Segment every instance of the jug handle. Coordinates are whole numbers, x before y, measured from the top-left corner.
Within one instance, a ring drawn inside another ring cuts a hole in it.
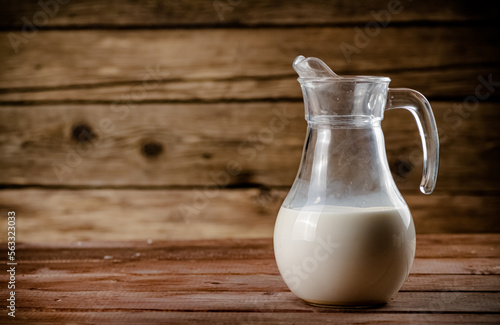
[[[405,109],[411,112],[416,121],[422,142],[423,154],[423,174],[420,186],[421,192],[425,194],[431,194],[435,187],[438,173],[439,161],[439,138],[435,119],[430,105],[427,99],[421,93],[411,89],[403,88],[390,88],[388,92],[386,110],[401,108]]]

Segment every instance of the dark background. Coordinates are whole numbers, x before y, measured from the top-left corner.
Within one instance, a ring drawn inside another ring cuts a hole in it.
[[[414,119],[406,111],[389,111],[383,123],[389,162],[398,185],[411,210],[419,233],[500,231],[498,219],[500,138],[498,102],[500,91],[499,5],[491,1],[309,1],[87,1],[49,2],[42,8],[37,1],[0,1],[0,211],[15,210],[18,217],[19,241],[224,238],[229,237],[271,237],[277,211],[297,172],[305,133],[301,90],[290,64],[297,55],[320,57],[339,74],[383,75],[392,78],[391,87],[409,87],[424,93],[431,102],[440,133],[441,161],[437,187],[431,197],[418,191],[422,168],[420,143]],[[277,117],[285,124],[284,130],[270,132],[270,121]]]

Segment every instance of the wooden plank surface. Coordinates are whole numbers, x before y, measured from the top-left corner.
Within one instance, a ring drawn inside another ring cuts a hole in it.
[[[221,313],[209,312],[188,312],[136,311],[101,311],[97,313],[92,311],[88,312],[82,311],[58,311],[57,313],[41,311],[26,311],[20,316],[20,320],[30,320],[35,319],[39,322],[58,322],[67,323],[84,320],[95,323],[118,324],[166,324],[205,324],[210,323],[223,325],[246,324],[288,324],[292,323],[318,325],[326,324],[334,320],[336,324],[352,325],[354,321],[364,324],[420,324],[498,324],[499,318],[497,314],[456,314],[408,313],[403,314],[395,313],[371,313],[367,312],[349,313],[337,313],[333,316],[331,312],[306,312],[302,313],[286,312],[275,313],[263,312],[225,312]]]
[[[140,104],[133,108],[118,111],[109,104],[69,104],[30,106],[14,105],[0,106],[0,167],[3,171],[0,176],[0,183],[26,185],[123,186],[212,186],[258,184],[269,186],[291,186],[298,169],[306,130],[302,103],[272,103],[154,104]],[[497,103],[480,103],[476,111],[456,111],[456,107],[462,107],[460,102],[433,102],[433,108],[441,138],[440,167],[437,190],[494,191],[500,187],[500,175],[496,168],[500,155],[500,130],[497,125],[500,114]],[[391,111],[386,114],[383,123],[388,159],[399,189],[416,190],[420,182],[422,166],[421,147],[416,125],[411,115],[404,111]]]
[[[125,1],[116,0],[103,2],[92,0],[86,0],[58,5],[57,9],[50,8],[45,11],[56,13],[47,21],[47,27],[114,26],[184,26],[203,25],[216,26],[235,25],[239,26],[284,25],[291,24],[296,25],[354,23],[358,23],[377,19],[371,12],[388,11],[388,1],[380,0],[358,3],[346,0],[322,1],[308,1],[307,5],[300,1],[273,1],[272,5],[263,0],[244,1],[244,0],[214,2],[197,0],[169,1],[156,1],[152,0],[137,2],[129,0]],[[480,0],[473,3],[465,2],[449,2],[444,0],[411,2],[413,1],[395,1],[395,9],[389,18],[391,22],[447,22],[484,20],[496,18],[499,7],[495,2]],[[17,2],[4,0],[0,2],[3,9],[0,18],[0,26],[17,27],[23,26],[21,17],[25,16],[29,19],[42,8],[35,2]],[[383,17],[378,20],[388,19]]]
[[[39,290],[49,290],[54,292],[67,290],[69,284],[73,285],[73,289],[79,291],[96,291],[111,288],[118,291],[141,291],[155,282],[155,286],[149,290],[158,292],[177,291],[234,292],[259,292],[263,291],[280,292],[287,292],[288,289],[280,277],[275,274],[226,274],[222,275],[206,274],[176,274],[169,276],[169,281],[161,281],[165,279],[165,274],[142,274],[146,276],[123,279],[120,273],[107,273],[102,271],[85,275],[78,273],[65,274],[61,279],[62,271],[53,270],[45,274],[39,270],[24,277],[24,288],[35,287]],[[500,275],[461,275],[440,274],[430,277],[426,274],[415,274],[410,276],[400,291],[467,291],[495,292],[499,290]],[[83,278],[84,282],[75,282]]]
[[[305,315],[310,315],[315,323],[334,318],[342,322],[369,322],[397,323],[397,319],[419,323],[496,323],[500,318],[500,258],[498,251],[500,235],[417,235],[417,256],[409,278],[401,290],[387,305],[380,308],[355,310],[317,308],[305,304],[288,291],[279,274],[275,263],[270,239],[132,242],[86,242],[78,244],[22,243],[18,245],[17,315],[22,320],[56,321],[106,321],[119,324],[123,317],[129,316],[138,323],[170,320],[176,323],[193,323],[213,317],[214,321],[231,321],[237,323],[259,319],[263,323],[277,324],[291,320],[299,320]],[[461,245],[484,247],[465,257],[452,248]],[[490,247],[496,250],[495,256],[481,257]],[[0,280],[4,281],[8,275],[0,273]],[[456,257],[443,257],[454,253]],[[141,314],[144,318],[133,318]]]
[[[81,272],[89,273],[94,271],[97,266],[100,272],[127,272],[138,276],[161,275],[166,275],[172,272],[185,275],[198,275],[217,272],[226,264],[231,265],[234,269],[227,273],[234,274],[244,274],[248,275],[257,274],[278,275],[274,259],[222,259],[226,262],[202,259],[202,261],[192,260],[176,260],[160,259],[160,265],[153,268],[148,264],[144,263],[144,258],[131,255],[124,260],[115,258],[106,251],[100,251],[101,256],[95,259],[79,258],[88,265],[75,264],[75,258],[60,260],[54,259],[31,261],[23,260],[22,273],[27,274],[42,272],[50,265],[49,273],[58,274]],[[485,275],[500,275],[499,265],[500,258],[469,258],[465,259],[445,258],[435,260],[427,258],[415,259],[411,272],[418,274]],[[21,251],[19,258],[24,257]]]
[[[135,190],[131,189],[83,190],[17,189],[0,191],[0,213],[6,215],[7,211],[15,211],[18,216],[19,233],[18,240],[24,242],[43,242],[105,240],[141,240],[223,238],[251,238],[272,236],[277,213],[288,190],[284,189],[263,190],[254,188],[252,189],[231,189],[221,190],[217,196],[204,201],[200,190]],[[428,197],[421,194],[403,192],[404,197],[410,207],[418,233],[444,233],[499,232],[498,213],[498,196],[437,194]],[[482,248],[471,243],[454,248],[465,256]],[[6,240],[7,233],[0,233],[0,240]],[[484,254],[492,253],[487,250]]]
[[[357,53],[350,55],[350,64],[346,59],[339,44],[347,43],[355,47],[356,30],[352,28],[325,27],[256,29],[241,29],[167,30],[48,31],[40,32],[26,43],[19,45],[17,54],[7,37],[9,32],[0,32],[0,58],[3,68],[0,72],[0,88],[7,89],[43,88],[80,87],[99,84],[107,87],[114,83],[131,82],[142,83],[143,77],[164,80],[197,80],[231,79],[245,77],[296,77],[290,66],[292,61],[298,54],[320,57],[339,74],[373,74],[389,75],[393,72],[407,71],[407,80],[411,80],[411,71],[436,71],[476,67],[490,69],[497,74],[500,48],[496,45],[500,37],[497,29],[485,26],[449,27],[430,27],[386,28],[368,43],[359,47]],[[147,67],[158,68],[158,72],[149,73]],[[403,86],[413,87],[411,83]]]
[[[24,308],[34,308],[55,309],[62,306],[71,306],[76,309],[97,309],[101,310],[114,309],[137,310],[192,311],[207,311],[211,310],[240,311],[259,310],[263,312],[285,312],[289,311],[302,312],[310,311],[312,307],[299,300],[290,292],[280,293],[273,292],[245,293],[243,297],[241,293],[225,292],[221,293],[213,292],[151,292],[146,289],[141,292],[123,292],[99,290],[87,292],[83,291],[69,291],[57,292],[41,290],[18,290],[19,295],[23,300],[22,304]],[[494,313],[500,311],[500,292],[475,293],[467,292],[454,293],[442,292],[438,293],[420,292],[399,292],[383,310],[389,312],[419,312],[434,311],[461,313]],[[448,303],[439,303],[442,301],[453,301]]]
[[[126,80],[120,82],[100,83],[81,85],[77,84],[57,87],[13,88],[6,88],[0,89],[0,101],[11,103],[49,103],[99,102],[157,102],[161,101],[176,102],[259,101],[274,101],[279,100],[302,101],[302,95],[299,84],[294,74],[271,77],[252,77],[221,79],[167,79],[154,80],[147,91],[142,92],[142,81]],[[475,89],[479,83],[478,77],[493,74],[493,80],[497,82],[499,69],[495,65],[488,64],[480,66],[448,67],[448,68],[379,72],[375,74],[390,76],[392,88],[403,87],[415,89],[432,99],[464,98],[474,93]],[[498,98],[498,92],[492,92],[491,98]],[[133,99],[132,93],[136,94],[137,101]],[[367,73],[361,70],[357,73]]]
[[[82,253],[86,259],[101,260],[101,252],[104,248],[114,259],[121,259],[136,258],[143,255],[148,258],[153,259],[163,258],[172,260],[187,259],[267,259],[272,258],[271,239],[267,238],[253,238],[250,242],[249,238],[237,239],[198,239],[189,241],[181,240],[168,240],[168,247],[165,247],[165,240],[104,241],[78,241],[70,240],[53,242],[45,240],[41,241],[19,242],[18,246],[25,252],[32,255],[36,249],[38,259],[47,260],[57,251],[57,259],[66,261],[80,256],[75,250]],[[415,257],[422,258],[500,258],[500,235],[493,233],[482,233],[480,234],[440,234],[418,234],[418,243],[419,247]],[[193,247],[203,248],[195,251]],[[146,250],[147,254],[143,252],[137,255],[142,250]],[[136,250],[132,255],[130,250]]]

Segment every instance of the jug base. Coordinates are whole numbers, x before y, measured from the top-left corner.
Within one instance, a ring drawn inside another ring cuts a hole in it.
[[[328,308],[337,309],[362,309],[379,308],[387,304],[386,302],[361,303],[357,304],[358,303],[353,303],[331,302],[316,301],[300,299],[302,300],[307,304],[316,307]]]

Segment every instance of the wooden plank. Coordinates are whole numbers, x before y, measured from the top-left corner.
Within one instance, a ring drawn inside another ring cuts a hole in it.
[[[419,236],[419,245],[431,246],[436,245],[436,246],[457,245],[466,245],[470,247],[477,245],[485,245],[486,247],[493,248],[500,244],[500,235],[497,233],[492,233],[490,234],[447,234],[443,236],[439,234],[431,234],[423,235]],[[462,251],[463,256],[468,254]],[[431,255],[437,257],[439,255]]]
[[[128,249],[132,248],[143,249],[161,249],[164,253],[166,248],[175,251],[182,251],[185,255],[191,248],[198,248],[220,250],[227,252],[226,248],[231,248],[231,252],[237,251],[244,258],[260,256],[262,253],[264,258],[268,258],[267,251],[272,245],[271,238],[229,238],[223,240],[217,239],[173,240],[162,240],[140,241],[135,240],[119,241],[91,241],[69,242],[60,241],[54,242],[22,242],[17,245],[24,250],[60,249],[70,249],[79,248],[79,250],[90,249]],[[500,242],[500,233],[452,233],[448,234],[438,233],[436,234],[419,234],[417,238],[418,242],[417,256],[422,257],[500,257],[498,250]],[[216,254],[215,250],[209,254]]]
[[[254,238],[250,239],[246,238],[241,239],[231,238],[222,240],[216,239],[176,240],[133,241],[129,240],[125,241],[96,241],[66,242],[62,241],[52,242],[24,242],[18,243],[18,246],[24,250],[57,249],[87,248],[126,249],[135,248],[139,249],[146,248],[151,249],[160,248],[164,250],[167,248],[182,250],[186,254],[185,248],[189,249],[193,247],[206,249],[208,248],[225,250],[230,247],[232,252],[237,249],[243,249],[240,251],[246,259],[251,254],[258,252],[266,254],[266,249],[272,246],[271,238]],[[418,257],[500,257],[498,250],[500,242],[500,234],[496,233],[487,233],[473,234],[457,233],[447,234],[440,233],[436,234],[419,234],[417,238],[418,242]],[[464,251],[465,247],[470,247],[470,251]],[[439,247],[440,251],[435,251],[435,247]],[[451,248],[453,250],[445,250]]]
[[[160,324],[207,324],[207,323],[224,325],[245,324],[286,324],[295,323],[300,324],[323,325],[335,320],[335,324],[344,325],[350,325],[354,323],[371,324],[375,323],[404,325],[425,324],[498,324],[500,318],[499,314],[473,314],[459,313],[449,314],[417,313],[375,313],[359,311],[357,313],[341,312],[329,309],[322,309],[320,313],[312,311],[303,313],[291,312],[283,312],[277,313],[260,311],[248,312],[193,312],[131,311],[99,311],[95,310],[89,311],[71,311],[59,310],[53,311],[21,309],[17,317],[20,321],[35,320],[39,325],[43,322],[52,323],[68,323],[91,322],[101,324]],[[1,315],[0,317],[8,317]]]
[[[28,184],[115,185],[204,185],[248,183],[258,183],[272,174],[280,174],[290,183],[296,173],[305,132],[302,105],[296,104],[293,111],[288,110],[288,104],[284,103],[273,105],[258,103],[244,105],[238,104],[147,105],[120,112],[113,112],[110,105],[67,105],[30,107],[0,106],[0,128],[2,132],[1,151],[2,173],[0,177],[0,183]],[[82,134],[82,140],[72,135],[81,133],[82,127],[75,129],[78,125],[91,127],[96,136]],[[266,149],[263,153],[258,135],[262,129]],[[272,138],[268,138],[271,119],[276,119]],[[112,130],[101,129],[103,122],[109,121]],[[61,168],[60,179],[54,171],[53,163]],[[283,160],[283,156],[289,153],[294,150],[293,159]],[[45,166],[30,167],[35,159],[39,161]],[[16,123],[28,124],[30,131]],[[29,151],[36,155],[36,159],[30,157]],[[91,171],[96,167],[101,171]],[[73,149],[76,156],[71,156]],[[15,166],[8,166],[16,161]]]
[[[498,196],[484,194],[474,195],[440,195],[439,192],[429,196],[424,197],[420,194],[408,194],[404,195],[415,221],[417,232],[428,233],[451,233],[498,232],[498,218],[499,208],[498,204],[499,200]],[[470,252],[475,248],[470,247]]]
[[[450,258],[433,259],[417,258],[414,262],[411,271],[412,274],[461,274],[484,275],[491,275],[500,274],[500,259],[486,258],[472,258],[468,259]]]
[[[1,191],[1,206],[7,206],[15,211],[19,217],[18,224],[20,232],[16,239],[20,242],[27,242],[105,240],[121,240],[134,239],[139,240],[220,238],[257,237],[271,237],[275,218],[281,202],[274,200],[272,204],[261,204],[268,194],[257,189],[248,190],[225,190],[219,195],[208,202],[206,206],[193,205],[193,192],[180,190],[170,191],[133,190],[75,191],[43,191],[38,190],[14,191]],[[6,234],[2,233],[1,238],[6,242]],[[39,230],[43,223],[43,235]]]
[[[210,199],[203,205],[193,204],[199,190],[57,190],[27,189],[5,190],[0,191],[0,212],[5,216],[7,211],[17,211],[19,231],[17,238],[19,242],[64,242],[118,240],[145,240],[229,238],[243,238],[272,237],[275,219],[280,206],[286,194],[287,190],[261,190],[255,189],[221,190],[218,196]],[[498,215],[498,196],[477,196],[440,194],[436,193],[429,197],[425,197],[420,194],[404,194],[414,217],[417,233],[458,232],[468,233],[499,232]],[[459,243],[445,251],[432,251],[434,246],[448,246],[444,244],[429,246],[422,251],[422,256],[432,256],[436,253],[440,253],[442,257],[465,256],[486,256],[498,255],[498,246],[479,246],[475,244]],[[0,233],[0,241],[6,241],[7,233]],[[469,211],[481,211],[471,215]]]
[[[142,258],[167,260],[218,259],[274,259],[272,238],[245,238],[239,239],[233,238],[221,240],[219,239],[175,240],[125,241],[91,241],[67,242],[59,241],[21,242],[16,245],[22,251],[24,260],[55,260],[59,259],[66,260],[73,258],[92,259],[99,259],[103,256],[100,251],[104,250],[116,259]],[[416,256],[420,258],[486,258],[491,257],[500,258],[500,234],[444,234],[418,234]]]
[[[73,273],[50,271],[45,267],[45,271],[39,271],[33,274],[23,274],[22,280],[19,284],[18,289],[58,291],[66,291],[70,285],[74,291],[88,291],[111,290],[115,292],[133,292],[148,291],[161,292],[176,291],[209,292],[289,292],[280,274],[186,274],[180,275],[174,274],[168,275],[168,281],[165,281],[165,274],[148,274],[140,275],[136,274],[95,272],[87,273],[77,272]],[[403,291],[421,292],[425,291],[436,292],[446,291],[491,292],[500,291],[500,275],[431,275],[411,274],[401,289]],[[0,279],[8,281],[8,275],[1,275]]]
[[[103,290],[82,292],[66,291],[16,290],[20,298],[18,305],[21,308],[49,308],[98,309],[102,311],[109,309],[183,311],[209,311],[213,310],[236,311],[258,310],[264,312],[311,312],[317,308],[306,304],[290,292],[262,292],[258,293],[248,292],[243,294],[230,292],[182,292],[178,291],[164,292],[150,292],[146,287],[144,292],[120,292],[120,294],[110,291]],[[452,312],[463,313],[471,312],[494,313],[500,311],[500,292],[481,292],[400,292],[386,305],[377,309],[365,309],[374,312]]]
[[[323,1],[309,1],[305,4],[299,1],[274,1],[272,6],[264,0],[244,1],[191,1],[187,0],[170,2],[146,1],[137,2],[116,0],[103,2],[86,0],[75,3],[60,4],[56,9],[51,7],[44,11],[55,14],[48,21],[46,26],[51,27],[115,26],[143,26],[147,27],[204,25],[223,26],[231,25],[244,26],[275,25],[303,25],[318,24],[363,23],[370,20],[386,21],[387,17],[378,18],[371,13],[373,11],[377,13],[385,10],[389,15],[390,22],[442,22],[480,20],[498,18],[498,5],[494,2],[479,0],[473,4],[466,2],[450,3],[444,0],[411,2],[407,1],[397,2],[393,14],[387,12],[389,3],[384,0],[374,0],[357,4],[347,0]],[[0,17],[0,27],[19,27],[23,24],[21,17],[25,16],[30,20],[35,13],[43,9],[35,2],[22,2],[2,1],[2,13]]]
[[[500,246],[498,243],[494,244],[492,243],[488,245],[480,244],[469,244],[461,243],[457,244],[429,245],[422,244],[421,240],[419,243],[419,248],[417,254],[418,257],[489,257],[500,257]],[[420,236],[425,234],[419,234]],[[436,249],[437,246],[440,249]]]
[[[143,79],[152,79],[149,89],[155,80],[207,80],[248,77],[296,77],[291,67],[292,59],[300,54],[320,57],[340,74],[387,74],[413,70],[444,70],[477,67],[493,64],[495,75],[498,71],[498,60],[500,49],[496,44],[500,36],[496,28],[481,26],[461,27],[419,27],[403,28],[387,27],[366,44],[360,44],[359,53],[344,56],[340,44],[345,43],[355,47],[356,30],[350,27],[340,28],[332,27],[292,29],[284,28],[260,29],[156,30],[115,30],[103,32],[90,30],[72,31],[49,31],[39,32],[27,42],[18,46],[17,53],[8,38],[8,32],[0,33],[0,61],[3,67],[0,77],[0,88],[57,88],[128,82],[142,83]]]
[[[86,259],[77,256],[66,259],[57,259],[57,252],[53,252],[52,256],[48,259],[39,259],[33,260],[25,259],[22,252],[16,255],[21,263],[18,269],[21,274],[46,275],[46,274],[63,276],[69,273],[85,273],[94,272],[98,269],[97,274],[105,275],[118,273],[139,276],[178,274],[186,275],[219,274],[233,275],[252,274],[279,275],[274,258],[262,259],[249,258],[245,259],[183,260],[153,259],[143,258],[134,254],[124,258],[111,255],[105,250],[99,250],[100,258]],[[440,274],[449,275],[500,275],[500,258],[416,258],[411,269],[411,274],[430,275]]]
[[[142,186],[214,186],[260,184],[271,186],[291,186],[298,168],[306,129],[302,103],[272,103],[155,104],[140,104],[133,108],[88,104],[84,105],[70,104],[34,106],[0,105],[0,168],[4,171],[0,176],[0,183],[27,185]],[[480,103],[476,112],[453,111],[463,103],[447,102],[434,102],[433,107],[439,128],[441,143],[441,159],[437,190],[494,191],[500,187],[500,173],[496,173],[496,158],[500,153],[500,130],[496,125],[500,112],[496,103]],[[389,162],[393,169],[398,187],[416,192],[421,178],[421,150],[417,128],[410,114],[402,110],[388,112],[383,123]]]
[[[72,248],[34,249],[27,249],[30,245],[20,246],[16,256],[23,263],[19,267],[22,274],[49,275],[59,275],[63,276],[69,273],[87,273],[96,267],[101,275],[120,273],[132,275],[157,275],[174,273],[185,274],[279,274],[272,253],[272,247],[269,243],[266,250],[258,244],[256,252],[242,254],[243,246],[248,250],[254,250],[254,246],[237,245],[233,248],[218,249],[210,247],[187,246],[179,251],[160,244],[155,247],[131,249],[127,248],[98,248],[88,249],[76,247]],[[482,257],[471,257],[467,258],[459,257],[419,257],[418,253],[411,270],[411,274],[443,274],[496,275],[500,274],[500,260],[499,256],[486,258]],[[436,251],[449,249],[450,248],[435,246]],[[226,245],[235,242],[230,240]],[[444,255],[436,252],[437,256]],[[221,246],[225,246],[222,240]]]
[[[158,275],[167,275],[172,273],[185,274],[265,274],[278,275],[279,273],[274,259],[252,259],[244,260],[238,259],[193,261],[195,260],[167,260],[160,264],[155,260],[145,260],[132,256],[126,259],[118,259],[103,251],[99,259],[36,260],[36,261],[23,260],[23,265],[19,269],[22,274],[43,274],[47,272],[62,275],[68,272],[90,272],[97,267],[103,273],[117,273],[122,272],[139,276]],[[436,259],[416,258],[411,270],[412,274],[484,275],[500,275],[500,258],[469,258],[465,259],[449,258]]]
[[[295,75],[271,77],[256,77],[221,79],[208,79],[186,80],[181,79],[161,80],[146,91],[140,93],[140,101],[223,101],[238,100],[242,101],[255,100],[277,100],[284,99],[302,101],[302,95],[299,84]],[[391,77],[391,88],[404,87],[418,90],[428,98],[464,98],[474,93],[479,82],[477,78],[481,76],[487,76],[492,73],[496,82],[498,68],[492,64],[487,66],[462,67],[458,69],[454,67],[448,68],[399,71],[376,72]],[[142,82],[132,81],[124,81],[117,83],[98,83],[87,85],[70,85],[62,87],[53,87],[0,89],[0,102],[18,103],[35,102],[59,102],[110,101],[131,100],[131,93],[141,90]],[[498,98],[497,91],[490,95]]]
[[[500,291],[500,276],[494,275],[473,275],[475,276],[467,275],[431,275],[411,274],[407,279],[401,290],[404,291]]]

